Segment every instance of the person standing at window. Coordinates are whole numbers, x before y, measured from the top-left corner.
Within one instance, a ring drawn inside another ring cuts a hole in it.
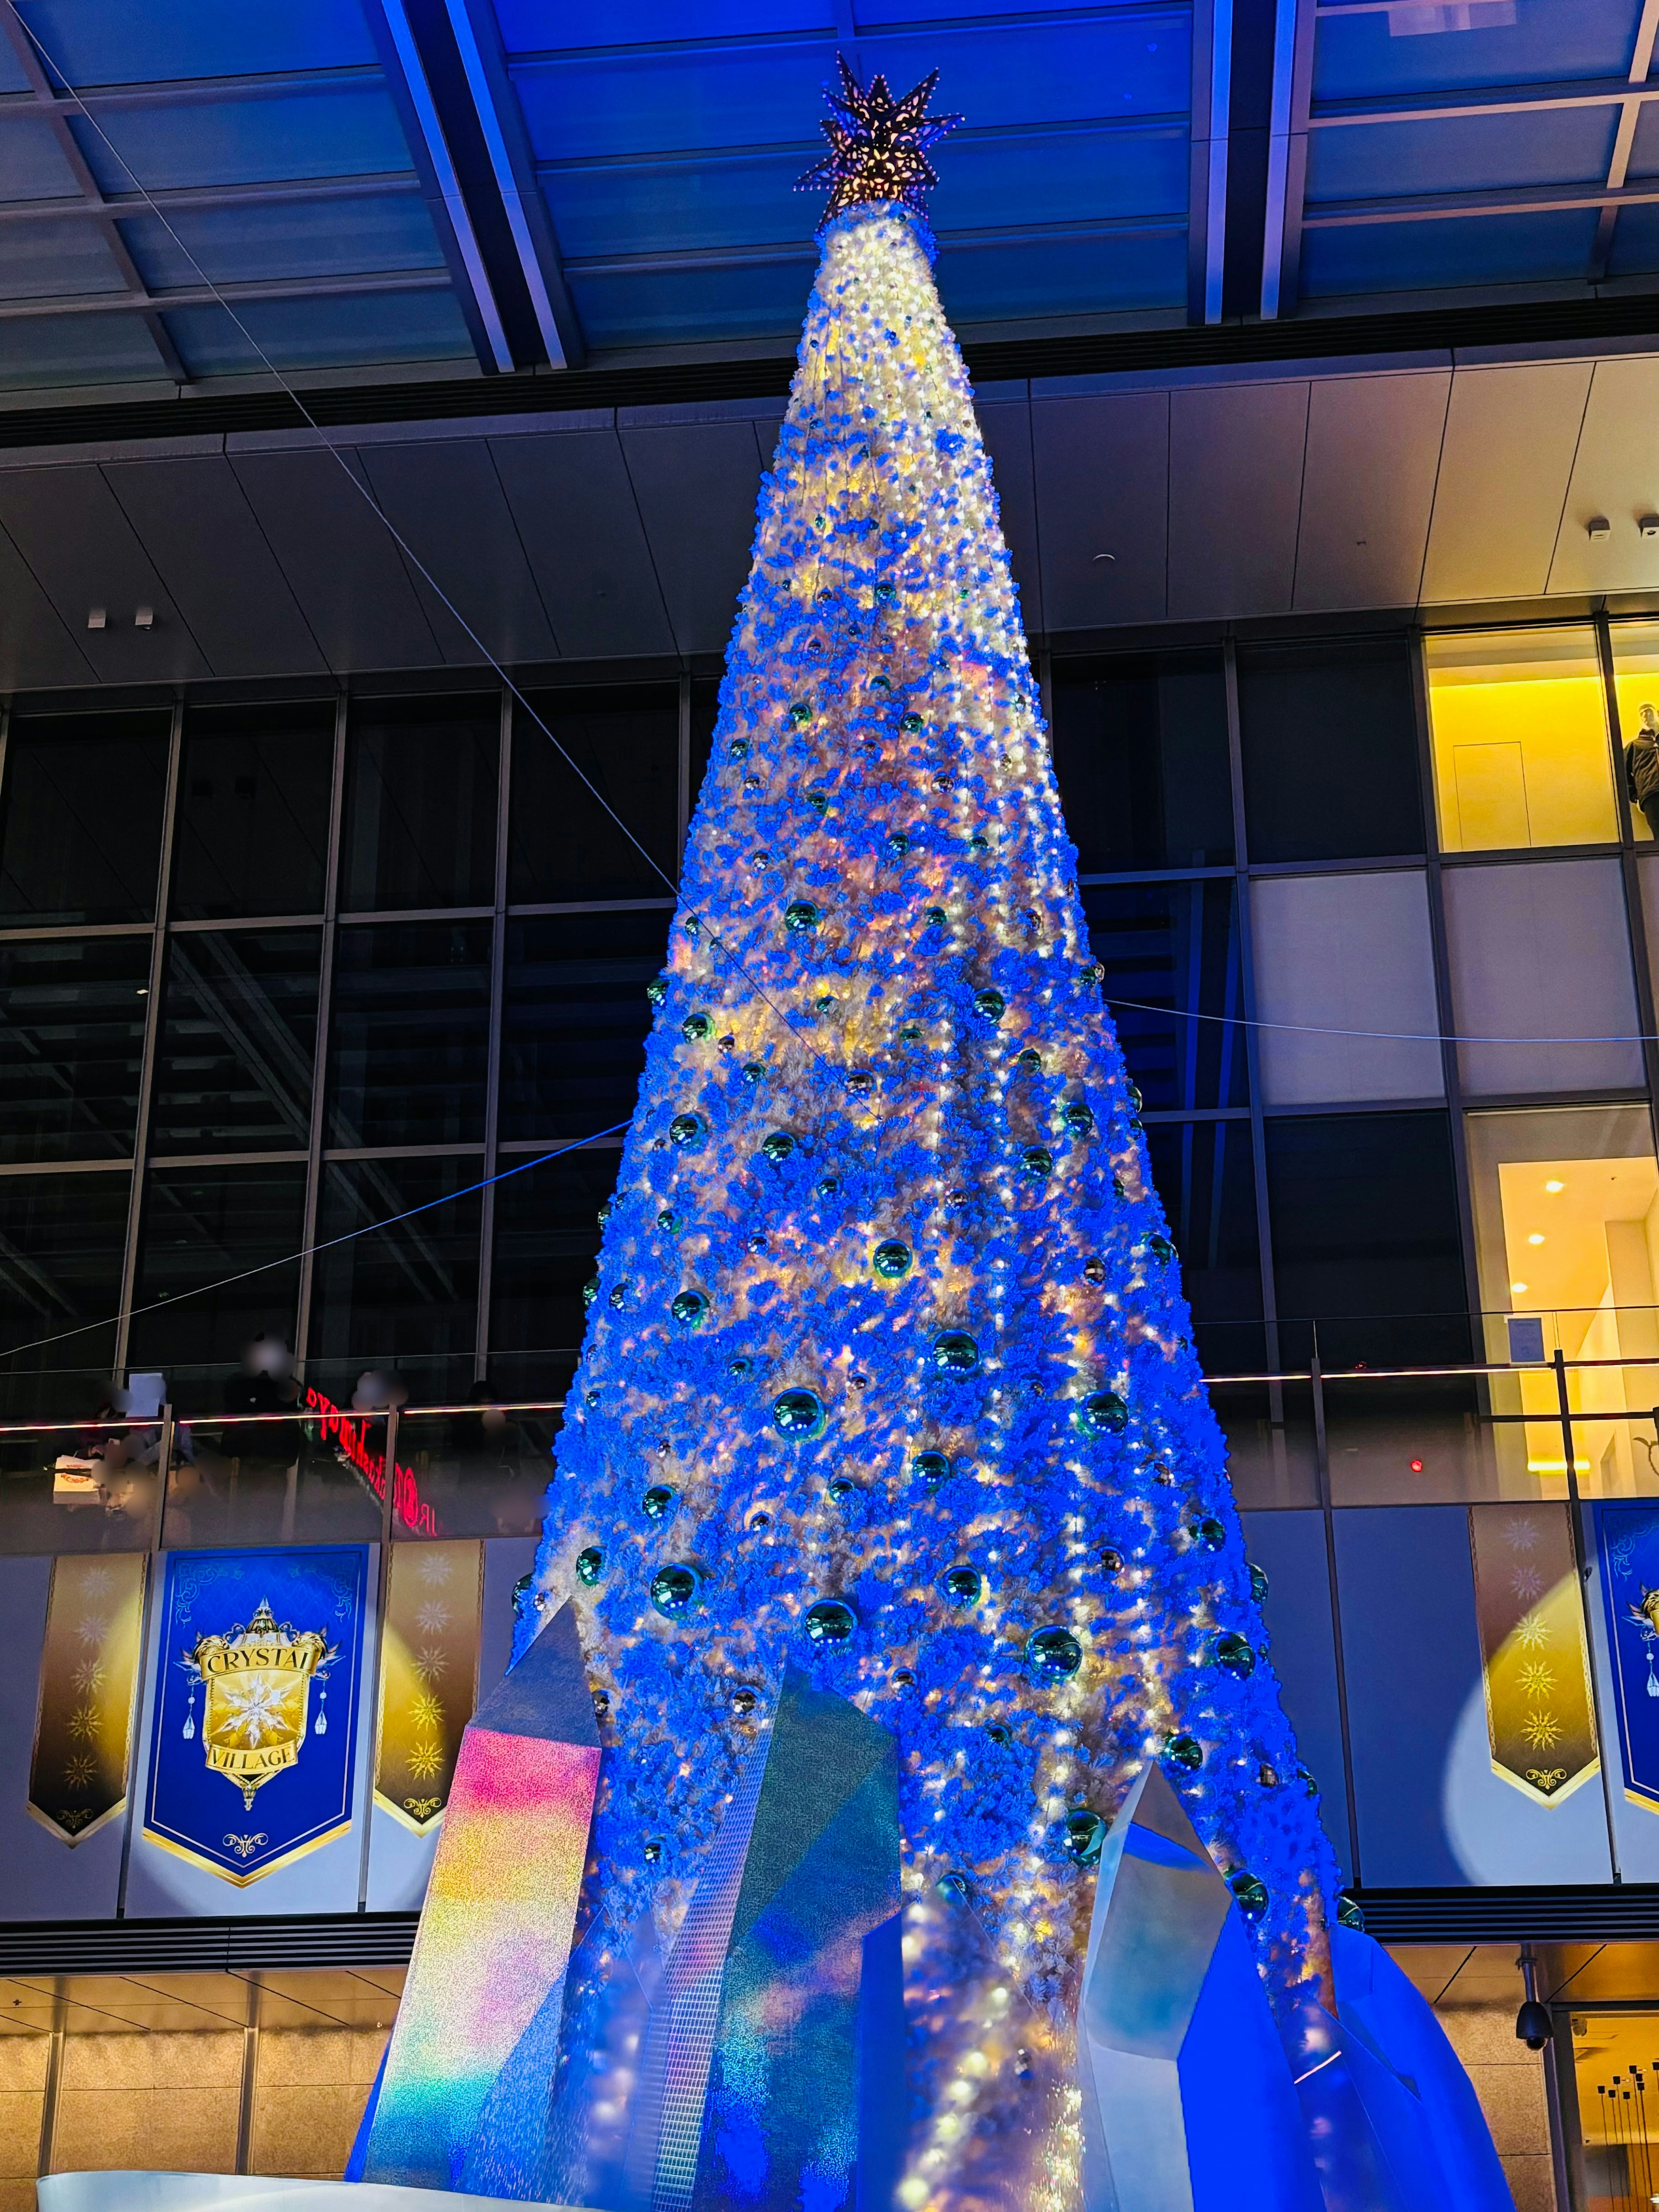
[[[1659,712],[1652,703],[1643,703],[1639,708],[1640,726],[1625,751],[1627,792],[1632,804],[1640,810],[1656,839],[1659,839]]]

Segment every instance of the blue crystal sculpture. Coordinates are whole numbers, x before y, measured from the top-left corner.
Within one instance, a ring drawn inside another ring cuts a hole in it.
[[[1291,2074],[1237,1900],[1205,1850],[1167,1778],[1154,1765],[1135,1782],[1102,1848],[1079,2015],[1079,2070],[1082,2104],[1085,2212],[1239,2212],[1246,2205],[1279,2212],[1326,2212]]]
[[[787,1674],[773,1722],[744,1771],[665,1966],[641,2045],[621,2195],[634,2212],[705,2212],[738,2202],[750,2212],[824,2212],[890,2204],[902,2148],[904,2029],[898,1936],[900,1872],[896,1739],[849,1702]]]

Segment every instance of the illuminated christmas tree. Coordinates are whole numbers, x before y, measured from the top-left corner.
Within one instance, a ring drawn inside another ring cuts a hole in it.
[[[732,645],[637,1107],[611,1206],[535,1575],[542,1614],[574,1596],[605,1742],[589,1896],[610,1958],[669,1942],[791,1668],[896,1736],[912,2112],[898,2195],[905,2206],[1072,2200],[1078,2164],[1073,2021],[1103,1833],[1137,1776],[1158,1761],[1239,1905],[1281,2017],[1328,1974],[1336,1871],[1266,1656],[1260,1576],[1249,1565],[1137,1112],[1091,956],[988,465],[962,361],[935,291],[923,202],[931,81],[899,102],[843,75],[819,268]],[[567,1993],[566,2057],[583,2035],[587,1984]]]

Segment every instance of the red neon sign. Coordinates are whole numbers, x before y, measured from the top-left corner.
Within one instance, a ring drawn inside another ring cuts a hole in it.
[[[384,1501],[386,1492],[386,1463],[384,1453],[373,1453],[365,1439],[369,1420],[386,1418],[380,1414],[359,1419],[344,1413],[312,1385],[306,1386],[306,1408],[319,1416],[321,1436],[336,1440],[344,1455],[368,1484],[375,1496]],[[399,1463],[394,1464],[392,1498],[394,1513],[411,1534],[433,1536],[439,1534],[432,1506],[420,1498],[417,1479],[411,1470]]]

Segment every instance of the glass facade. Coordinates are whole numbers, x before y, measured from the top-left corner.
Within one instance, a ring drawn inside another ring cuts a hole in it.
[[[708,678],[538,689],[521,708],[481,690],[11,717],[0,785],[0,1284],[12,1346],[0,1408],[12,1420],[85,1419],[106,1407],[112,1369],[158,1370],[181,1418],[225,1413],[249,1337],[283,1340],[309,1379],[346,1404],[362,1370],[393,1371],[413,1404],[560,1395],[571,1369],[619,1131],[631,1111],[678,864],[717,706]],[[1046,659],[1054,748],[1094,950],[1134,1081],[1208,1371],[1239,1378],[1508,1359],[1510,1317],[1540,1316],[1570,1358],[1612,1338],[1592,1312],[1659,1304],[1623,1247],[1634,1214],[1584,1217],[1571,1266],[1522,1267],[1504,1213],[1519,1163],[1654,1162],[1643,732],[1659,681],[1659,626],[1600,622],[1473,633],[1385,633]],[[1328,1419],[1440,1441],[1406,1453],[1436,1497],[1548,1492],[1552,1451],[1487,1430],[1528,1410],[1513,1383],[1466,1383],[1413,1411],[1349,1387]],[[1307,1386],[1218,1383],[1246,1504],[1305,1496]],[[1396,1483],[1398,1452],[1358,1444],[1346,1495]],[[1605,1463],[1638,1482],[1648,1459],[1632,1429]],[[1630,1351],[1648,1326],[1627,1317],[1611,1332]],[[218,1275],[244,1277],[211,1297],[186,1295]],[[1477,1447],[1444,1440],[1473,1420]]]

